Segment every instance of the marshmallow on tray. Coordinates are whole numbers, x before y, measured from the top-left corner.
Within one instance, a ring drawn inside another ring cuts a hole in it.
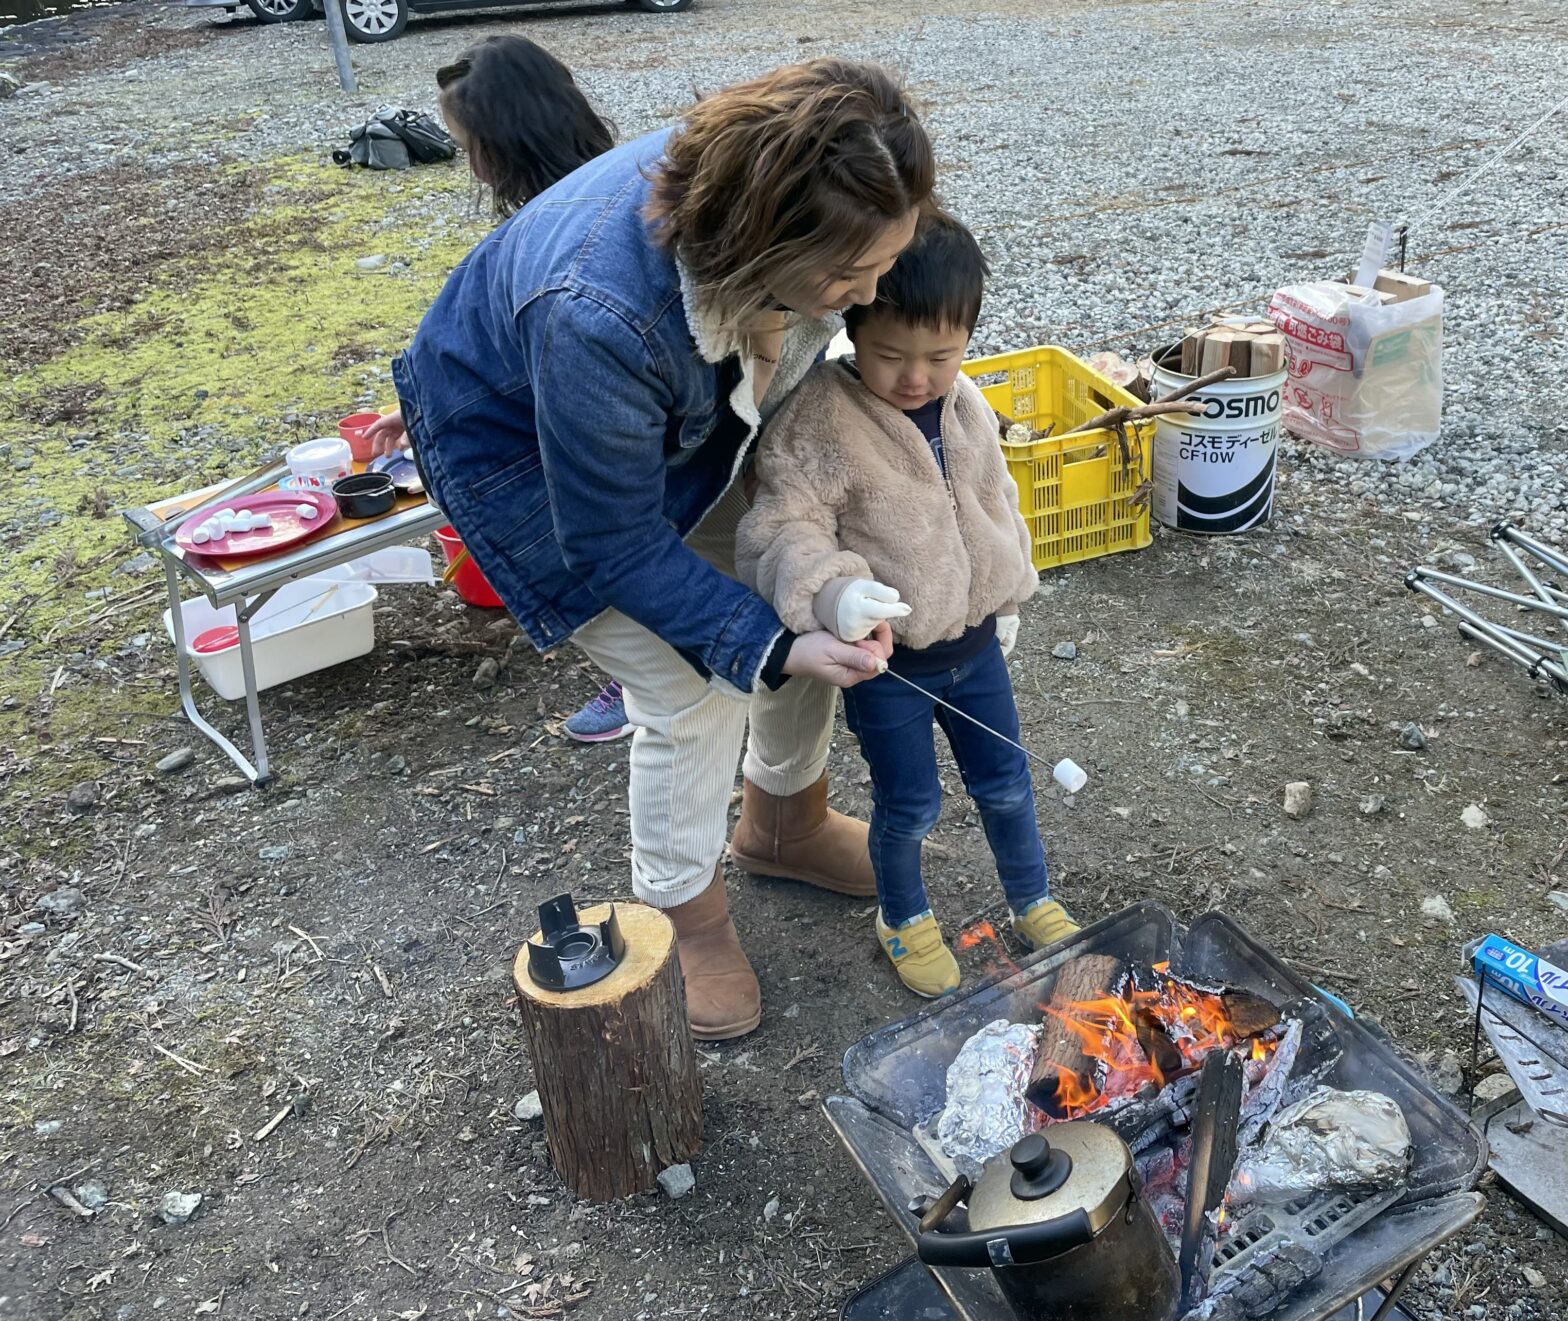
[[[319,509],[314,504],[302,503],[295,507],[295,512],[299,517],[308,521],[316,519],[319,515]]]

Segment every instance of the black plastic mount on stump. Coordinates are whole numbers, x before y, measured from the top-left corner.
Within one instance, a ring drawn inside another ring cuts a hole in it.
[[[529,974],[539,986],[555,991],[570,991],[588,986],[604,978],[618,966],[625,954],[625,946],[613,903],[606,918],[597,924],[581,925],[571,894],[561,894],[539,906],[542,942],[527,941]]]

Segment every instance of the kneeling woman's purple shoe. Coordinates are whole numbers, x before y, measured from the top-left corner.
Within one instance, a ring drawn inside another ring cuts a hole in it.
[[[612,681],[594,698],[565,722],[564,729],[567,736],[577,741],[593,743],[616,740],[634,732],[634,726],[628,723],[622,687],[618,682]]]

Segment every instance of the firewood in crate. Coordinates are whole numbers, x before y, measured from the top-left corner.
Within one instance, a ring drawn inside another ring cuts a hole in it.
[[[1054,1116],[1063,1113],[1057,1102],[1064,1075],[1075,1080],[1081,1089],[1089,1089],[1096,1061],[1084,1051],[1082,1039],[1062,1019],[1076,1003],[1100,999],[1113,994],[1122,976],[1122,962],[1112,956],[1082,955],[1065,964],[1058,973],[1042,1024],[1042,1034],[1026,1096],[1031,1103]]]
[[[652,908],[630,903],[614,906],[626,950],[618,965],[601,979],[572,989],[554,989],[537,978],[525,943],[512,967],[517,1001],[543,1109],[544,1128],[551,1160],[565,1183],[581,1197],[607,1202],[653,1189],[660,1170],[689,1160],[701,1147],[703,1120],[701,1094],[673,928],[668,918]],[[611,908],[600,904],[573,916],[584,928],[605,921]],[[541,944],[543,930],[529,944]]]
[[[1088,366],[1108,379],[1115,385],[1124,389],[1147,402],[1147,393],[1140,395],[1140,389],[1145,389],[1137,363],[1129,363],[1114,351],[1101,351],[1090,356],[1087,361]]]

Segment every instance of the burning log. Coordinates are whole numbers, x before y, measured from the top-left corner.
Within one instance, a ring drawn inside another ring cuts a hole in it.
[[[1195,1072],[1210,1052],[1250,1046],[1255,1060],[1272,1052],[1282,1016],[1273,1004],[1245,990],[1195,983],[1171,974],[1167,964],[1127,972],[1119,959],[1101,955],[1084,955],[1066,964],[1059,972],[1044,1010],[1040,1048],[1034,1063],[1025,1097],[1051,1119],[1074,1118],[1094,1113],[1109,1119],[1123,1110],[1131,1111],[1132,1128],[1138,1132],[1172,1110],[1168,1103],[1172,1085]]]
[[[1156,1082],[1161,1086],[1175,1078],[1184,1067],[1185,1061],[1180,1051],[1165,1033],[1163,1026],[1146,1007],[1137,1006],[1132,1015],[1139,1043],[1156,1075]]]
[[[1070,1015],[1076,1006],[1110,997],[1123,972],[1119,959],[1101,955],[1083,955],[1064,965],[1057,977],[1046,1012],[1041,1040],[1026,1095],[1031,1103],[1053,1115],[1065,1115],[1068,1106],[1094,1094],[1095,1058],[1087,1052],[1083,1035],[1071,1026]]]
[[[1264,998],[1243,990],[1226,990],[1221,995],[1221,1000],[1235,1040],[1239,1041],[1254,1037],[1279,1025],[1282,1021],[1282,1016],[1278,1008]]]

